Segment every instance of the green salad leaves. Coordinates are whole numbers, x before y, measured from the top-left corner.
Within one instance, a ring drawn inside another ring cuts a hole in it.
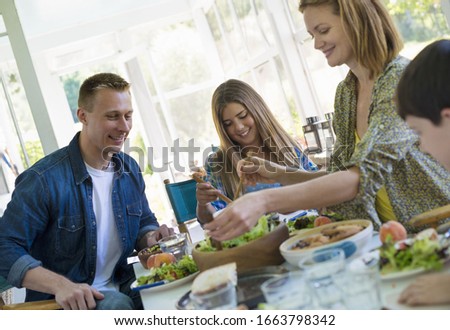
[[[230,240],[221,242],[224,249],[240,246],[263,236],[269,232],[269,220],[274,214],[268,214],[263,216],[259,219],[257,224],[248,232],[240,236]],[[215,247],[213,247],[210,240],[207,239],[200,242],[197,248],[198,251],[205,252],[209,252],[216,251]]]
[[[166,280],[170,282],[183,278],[198,271],[198,268],[195,262],[191,256],[185,255],[180,260],[175,263],[169,264],[164,264],[163,266],[156,268],[150,268],[150,275],[141,276],[137,279],[137,283],[139,286],[142,285],[149,284],[161,281]]]
[[[330,218],[331,222],[341,221],[345,220],[345,217],[335,212],[324,212],[319,215],[305,215],[292,218],[287,222],[287,226],[288,226],[290,232],[293,232],[297,230],[314,228],[314,222],[316,218],[323,216]]]
[[[444,262],[440,256],[439,251],[441,250],[441,246],[437,240],[431,240],[427,238],[412,240],[395,244],[394,240],[388,239],[380,249],[380,267],[381,274],[385,274],[422,268],[429,270],[438,270],[442,268]]]

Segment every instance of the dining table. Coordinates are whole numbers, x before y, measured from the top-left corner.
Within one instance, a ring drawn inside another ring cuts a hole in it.
[[[140,290],[140,294],[143,302],[144,309],[149,310],[171,310],[180,309],[180,301],[186,298],[191,288],[193,280],[195,276],[191,276],[188,280],[180,280],[160,286]],[[401,273],[397,276],[381,277],[380,284],[380,296],[382,309],[394,310],[427,309],[437,310],[440,309],[450,309],[450,305],[409,306],[398,303],[398,299],[402,291],[419,276],[428,272],[420,271],[413,271],[411,272]],[[370,243],[366,245],[364,251],[360,251],[358,255],[373,251],[381,246],[381,242],[378,233],[374,231]],[[142,266],[139,262],[134,262],[133,265],[136,277],[148,274],[149,271]],[[191,235],[194,238],[191,244],[191,248],[195,245],[197,241],[204,239],[201,229],[196,228],[197,234]],[[290,271],[300,270],[286,262],[280,265]],[[439,272],[446,272],[450,273],[450,264],[447,262]],[[352,258],[348,258],[347,263],[351,262]]]

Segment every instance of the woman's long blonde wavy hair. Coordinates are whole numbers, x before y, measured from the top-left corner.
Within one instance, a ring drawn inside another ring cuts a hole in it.
[[[403,47],[403,42],[392,18],[381,0],[300,0],[299,7],[299,11],[303,13],[306,8],[310,6],[317,6],[328,5],[332,7],[335,15],[340,16],[344,29],[349,39],[358,63],[369,70],[371,79],[382,73],[386,65],[395,58]]]
[[[267,105],[261,96],[248,84],[242,81],[234,79],[230,79],[219,86],[212,95],[212,113],[213,119],[220,141],[220,149],[212,155],[212,172],[221,177],[224,186],[225,192],[228,196],[234,196],[239,182],[239,178],[235,169],[237,162],[241,159],[246,157],[246,151],[230,139],[226,131],[222,121],[223,111],[228,104],[234,102],[242,105],[254,118],[255,124],[263,142],[262,148],[271,154],[271,160],[281,165],[299,167],[299,161],[296,150],[302,151],[300,144],[288,134],[275,118]]]

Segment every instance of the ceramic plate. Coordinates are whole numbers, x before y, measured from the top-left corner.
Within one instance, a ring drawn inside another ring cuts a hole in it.
[[[426,272],[426,269],[421,267],[421,268],[414,269],[405,271],[389,273],[387,274],[381,274],[381,279],[384,280],[388,280],[401,279],[420,274]]]
[[[137,291],[141,290],[145,290],[154,292],[161,291],[172,288],[191,281],[196,277],[199,272],[198,271],[185,277],[168,283],[157,286],[152,286],[152,284],[147,284],[139,286],[137,284],[137,280],[134,281],[131,285],[131,289]]]
[[[379,250],[374,250],[352,260],[349,265],[350,269],[358,270],[358,269],[362,270],[365,267],[373,266],[373,264],[377,264],[379,261]],[[412,270],[382,274],[380,276],[382,280],[392,280],[401,279],[420,274],[425,272],[427,270],[423,268],[418,268]]]
[[[242,304],[247,306],[250,309],[256,309],[259,303],[264,303],[265,301],[262,291],[260,289],[261,284],[267,280],[274,277],[279,276],[288,271],[284,267],[278,266],[267,266],[244,272],[242,274],[238,274],[237,295],[238,301],[238,305]],[[180,298],[176,304],[176,308],[180,310],[192,310],[194,307],[189,297],[190,291],[188,291]]]

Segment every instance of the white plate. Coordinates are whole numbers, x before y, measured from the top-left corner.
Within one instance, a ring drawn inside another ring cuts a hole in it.
[[[349,265],[349,269],[356,269],[354,270],[362,269],[374,263],[379,263],[379,250],[374,250],[354,259]],[[412,270],[396,272],[385,274],[380,274],[381,280],[388,280],[401,279],[420,274],[426,272],[425,268],[412,269]]]
[[[421,268],[414,269],[406,271],[396,272],[385,274],[381,274],[381,279],[384,280],[388,280],[401,279],[412,276],[420,274],[426,272],[426,269],[421,267]]]
[[[131,289],[139,291],[140,290],[145,290],[155,292],[166,290],[180,285],[191,281],[196,277],[199,272],[198,271],[185,277],[168,283],[157,286],[149,287],[145,284],[140,286],[137,285],[137,280],[134,281],[131,285]]]

